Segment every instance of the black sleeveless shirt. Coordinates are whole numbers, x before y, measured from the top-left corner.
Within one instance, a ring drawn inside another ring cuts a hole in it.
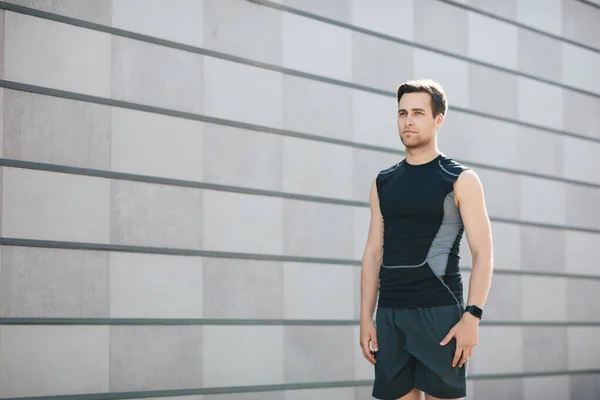
[[[384,223],[383,258],[380,270],[379,307],[392,307],[396,308],[440,306],[454,304],[463,305],[463,287],[459,267],[459,246],[464,230],[460,212],[454,201],[454,183],[460,174],[467,168],[441,153],[435,159],[424,164],[411,165],[405,159],[393,166],[380,172],[376,179],[376,184],[380,207]]]

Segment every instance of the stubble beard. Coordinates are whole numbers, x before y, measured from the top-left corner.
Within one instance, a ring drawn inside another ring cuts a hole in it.
[[[407,150],[416,150],[423,149],[429,147],[431,140],[432,139],[425,139],[421,137],[417,135],[418,136],[410,138],[406,141],[401,135],[401,140]]]

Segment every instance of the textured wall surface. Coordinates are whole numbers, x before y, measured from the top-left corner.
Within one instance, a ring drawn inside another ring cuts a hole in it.
[[[0,114],[1,198],[0,313],[0,398],[134,392],[133,396],[212,400],[369,399],[373,372],[358,347],[360,263],[369,223],[368,191],[375,174],[404,157],[396,126],[395,86],[406,79],[432,77],[446,88],[451,108],[438,139],[441,151],[473,168],[483,181],[494,232],[496,268],[479,342],[469,366],[468,399],[600,399],[600,126],[600,3],[574,0],[309,0],[9,0],[0,9]],[[471,262],[466,240],[462,247],[464,279],[468,280]]]

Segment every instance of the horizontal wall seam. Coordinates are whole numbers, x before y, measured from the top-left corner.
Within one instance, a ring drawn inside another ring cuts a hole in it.
[[[245,194],[321,203],[368,208],[368,202],[305,195],[293,193],[277,191],[207,183],[155,177],[150,176],[74,167],[14,160],[0,159],[0,166],[31,170],[72,174],[81,176],[98,177],[108,179],[131,181],[172,186],[187,187],[232,193],[232,192]],[[513,219],[509,218],[490,216],[491,221],[523,226],[528,226],[600,234],[600,229],[577,226],[563,225]]]
[[[547,32],[522,23],[474,7],[452,0],[436,0],[443,3],[444,3],[491,18],[541,35],[546,37],[588,50],[595,53],[600,53],[600,49],[584,43],[582,43],[572,39]],[[575,0],[584,3],[590,3],[585,0]]]
[[[332,381],[297,383],[262,385],[200,388],[192,389],[180,389],[145,391],[84,394],[25,397],[11,397],[12,400],[109,400],[166,397],[175,397],[197,395],[254,393],[259,392],[282,391],[291,390],[314,389],[346,388],[372,386],[373,380],[350,380],[348,381]],[[505,379],[554,376],[591,375],[600,374],[600,370],[567,370],[565,371],[551,371],[497,374],[469,374],[466,380],[482,380]]]
[[[303,72],[266,63],[202,48],[184,44],[124,30],[46,12],[6,3],[0,1],[0,7],[10,11],[72,25],[158,45],[190,52],[269,70],[313,80],[384,95],[395,97],[395,92],[383,90]],[[587,91],[548,80],[532,75],[508,69],[448,52],[424,45],[417,44],[349,25],[329,20],[332,23],[346,25],[345,27],[385,39],[459,59],[463,61],[497,70],[507,73],[520,76],[600,99],[600,94]],[[600,139],[594,138],[584,135],[537,125],[505,117],[459,107],[450,106],[449,110],[456,110],[488,118],[574,137],[600,142]],[[283,8],[291,12],[310,15],[317,19],[317,16],[277,4],[263,4],[262,0],[247,0],[275,8]]]
[[[343,265],[356,267],[361,265],[361,260],[322,258],[261,254],[186,249],[147,247],[139,246],[72,242],[0,237],[0,245],[6,246],[21,247],[47,248],[69,250],[94,251],[126,252],[131,253],[188,256],[211,258],[239,259],[248,260],[284,262],[307,263],[329,265]],[[600,280],[600,275],[591,275],[581,274],[503,269],[495,268],[494,274],[525,276],[541,276],[585,280]],[[461,265],[460,270],[464,272],[472,272],[472,266]]]
[[[390,148],[334,138],[283,129],[219,118],[150,106],[63,91],[14,82],[0,80],[0,87],[21,91],[84,102],[139,111],[208,123],[222,126],[226,126],[287,137],[292,137],[312,141],[328,143],[352,148],[405,156],[405,151]],[[595,188],[600,188],[600,184],[527,171],[498,166],[455,158],[455,160],[471,167],[538,178]]]
[[[595,97],[600,97],[599,93],[591,92],[524,72],[503,67],[455,53],[443,50],[439,48],[389,35],[316,14],[311,12],[266,0],[247,0],[249,2],[297,15],[303,17],[339,27],[388,41],[432,52],[453,58],[473,64],[493,69],[510,74],[527,78],[554,86]],[[559,41],[562,41],[585,49],[595,53],[600,54],[600,50],[582,43],[549,34],[543,31],[521,25],[520,27]],[[491,17],[502,21],[502,17],[498,17],[475,8],[445,0],[438,0],[451,5]],[[516,26],[516,24],[512,21],[504,19],[504,21]]]
[[[102,318],[38,317],[0,317],[0,325],[11,326],[105,326],[358,326],[360,322],[358,319],[354,320],[320,319],[280,319],[214,318]],[[484,319],[480,322],[480,326],[497,327],[501,326],[526,327],[600,327],[600,321],[497,321]]]

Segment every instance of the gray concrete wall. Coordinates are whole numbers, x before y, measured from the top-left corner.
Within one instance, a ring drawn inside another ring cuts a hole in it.
[[[61,0],[12,0],[2,6],[2,93],[0,307],[0,397],[14,397],[123,392],[149,397],[190,395],[201,400],[368,399],[373,373],[358,348],[359,266],[368,226],[368,188],[376,173],[403,158],[395,124],[394,88],[404,79],[433,77],[446,88],[452,109],[439,136],[440,150],[477,170],[484,184],[495,238],[496,270],[477,349],[469,366],[469,399],[600,399],[600,173],[600,8],[577,0],[511,1],[370,0],[253,2],[238,0]],[[468,280],[471,260],[464,242],[463,271]]]

